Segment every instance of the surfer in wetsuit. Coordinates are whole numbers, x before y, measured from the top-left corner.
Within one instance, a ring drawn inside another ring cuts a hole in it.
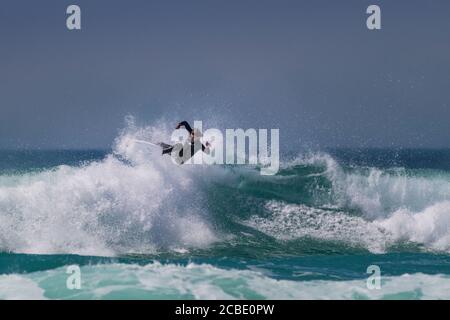
[[[176,148],[178,145],[171,145],[160,143],[160,145],[163,149],[162,154],[167,154],[172,155],[172,152],[178,152],[177,156],[178,156],[180,160],[180,164],[182,164],[186,161],[190,159],[197,151],[201,150],[207,154],[209,154],[210,150],[210,144],[206,141],[206,146],[201,143],[199,139],[202,137],[201,131],[197,129],[193,129],[186,121],[181,121],[176,127],[177,130],[183,127],[189,132],[189,143],[185,144],[185,146]]]

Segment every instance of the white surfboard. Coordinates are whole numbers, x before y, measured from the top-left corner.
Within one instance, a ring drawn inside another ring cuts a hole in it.
[[[142,140],[133,139],[132,141],[137,142],[135,143],[140,143],[149,145],[159,147],[161,147],[161,145],[156,143],[151,142]]]

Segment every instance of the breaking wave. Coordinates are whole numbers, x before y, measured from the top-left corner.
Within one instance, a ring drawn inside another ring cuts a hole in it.
[[[104,158],[74,165],[62,165],[44,170],[0,175],[0,251],[20,253],[68,253],[111,256],[134,253],[148,254],[163,251],[183,252],[231,245],[235,249],[244,244],[259,250],[265,246],[257,241],[271,242],[268,253],[273,247],[306,238],[318,241],[325,246],[329,243],[342,244],[344,252],[349,247],[361,247],[373,252],[385,252],[395,245],[412,243],[426,250],[450,251],[450,174],[444,171],[397,168],[379,168],[344,165],[327,153],[317,153],[303,156],[284,162],[279,173],[274,176],[260,176],[256,168],[221,166],[176,166],[166,157],[162,157],[158,148],[135,143],[136,139],[155,141],[163,141],[169,136],[169,128],[164,124],[158,126],[138,127],[131,120],[115,141],[113,151]]]

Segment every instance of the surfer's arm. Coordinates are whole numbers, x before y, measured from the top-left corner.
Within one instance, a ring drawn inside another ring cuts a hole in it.
[[[177,125],[176,129],[180,129],[178,128],[183,127],[191,134],[193,130],[190,125],[189,125],[187,121],[183,121],[181,122]]]

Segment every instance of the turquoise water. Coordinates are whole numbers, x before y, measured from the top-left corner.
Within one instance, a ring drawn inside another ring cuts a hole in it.
[[[450,151],[444,150],[334,150],[285,154],[279,174],[272,176],[260,176],[258,168],[247,166],[177,166],[154,150],[129,143],[129,137],[138,135],[134,132],[119,136],[112,151],[0,151],[0,298],[7,299],[232,299],[450,299]],[[368,290],[366,268],[371,265],[380,266],[382,280],[381,290]],[[82,283],[81,290],[69,290],[66,285],[69,265],[80,265]]]

